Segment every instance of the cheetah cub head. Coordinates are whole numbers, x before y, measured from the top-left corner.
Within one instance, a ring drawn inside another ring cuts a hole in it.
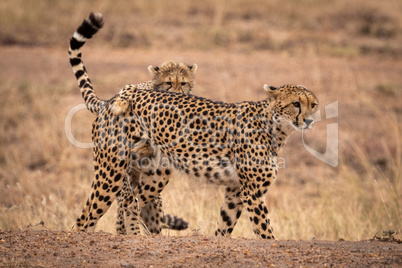
[[[163,64],[159,67],[150,65],[148,69],[151,74],[153,78],[152,80],[153,88],[157,90],[169,91],[173,92],[177,92],[185,94],[191,94],[191,91],[194,86],[195,82],[194,76],[198,66],[195,64],[191,65],[187,65],[183,63],[178,63],[174,61],[170,61]]]
[[[310,92],[305,86],[285,85],[278,88],[265,84],[264,89],[268,94],[269,101],[272,102],[273,112],[273,120],[282,127],[290,129],[294,129],[299,131],[311,128],[314,122],[312,115],[317,111],[318,101],[312,92]]]

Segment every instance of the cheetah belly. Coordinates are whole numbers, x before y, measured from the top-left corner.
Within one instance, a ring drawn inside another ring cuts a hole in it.
[[[218,163],[220,161],[215,161],[207,161],[210,163],[207,165],[190,165],[187,173],[193,178],[198,181],[201,181],[218,185],[232,186],[232,187],[236,186],[240,186],[240,182],[235,166],[231,164],[224,167]]]
[[[150,157],[140,157],[135,159],[131,158],[130,168],[139,172],[149,173],[150,171],[153,173],[158,169],[164,169],[176,170],[176,173],[186,174],[198,181],[220,185],[235,186],[240,186],[239,178],[234,164],[229,159],[209,157],[210,158],[203,158],[200,156],[195,159],[191,158],[175,157],[170,157],[166,155],[173,155],[174,150],[163,150],[163,152],[155,147],[152,147],[155,153]]]

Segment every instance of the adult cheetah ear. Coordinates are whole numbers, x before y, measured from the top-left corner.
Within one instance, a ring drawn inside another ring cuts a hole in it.
[[[188,65],[189,70],[192,71],[193,75],[195,73],[198,67],[198,65],[194,63],[193,65]]]
[[[265,92],[269,93],[268,94],[268,97],[271,98],[277,99],[276,98],[280,93],[280,91],[276,87],[268,85],[269,84],[264,84],[263,88]]]
[[[148,69],[151,75],[155,75],[159,73],[160,68],[157,66],[150,65],[149,64]]]

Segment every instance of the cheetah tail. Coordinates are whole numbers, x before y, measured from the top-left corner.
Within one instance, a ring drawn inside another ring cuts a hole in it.
[[[88,18],[84,20],[73,35],[70,40],[69,55],[70,61],[74,74],[76,78],[84,100],[88,110],[95,114],[98,114],[102,106],[106,105],[106,101],[99,99],[94,92],[92,84],[86,71],[86,69],[82,60],[82,56],[80,48],[85,44],[86,40],[90,39],[95,34],[102,28],[104,23],[102,13],[93,13],[91,12]]]
[[[164,222],[167,226],[167,229],[178,230],[184,230],[188,228],[188,223],[182,219],[178,217],[173,215],[165,214],[163,217],[163,224]]]

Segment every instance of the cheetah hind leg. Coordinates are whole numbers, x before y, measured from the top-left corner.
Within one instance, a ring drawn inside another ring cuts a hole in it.
[[[89,209],[91,205],[91,200],[88,198],[86,202],[85,206],[80,217],[77,218],[75,223],[73,225],[71,230],[74,231],[78,232],[81,231],[90,231],[88,232],[94,231],[95,227],[96,226],[89,227],[86,229],[84,228],[84,224],[81,222],[88,220]]]
[[[123,222],[125,224],[117,224],[117,232],[121,234],[125,234],[126,233],[138,235],[140,232],[139,225],[142,225],[145,230],[146,234],[159,234],[162,229],[180,230],[184,230],[188,228],[188,222],[187,222],[181,218],[174,215],[164,214],[162,207],[162,199],[159,194],[155,199],[145,204],[140,213],[140,217],[138,220],[135,212],[131,211],[127,208],[128,200],[132,201],[133,199],[126,198],[119,206],[121,210],[126,209],[126,213],[123,219],[119,214],[120,218],[117,222]],[[124,228],[124,232],[119,232],[119,230],[123,230]],[[122,229],[120,225],[124,225]],[[126,229],[124,226],[127,226],[127,232]]]
[[[127,234],[127,232],[126,227],[129,222],[129,221],[125,219],[131,215],[127,215],[126,210],[125,208],[130,204],[132,203],[133,199],[132,190],[129,181],[130,177],[127,173],[126,176],[124,180],[123,186],[116,199],[117,201],[117,214],[116,229],[116,233],[121,234]],[[139,229],[138,232],[139,234]]]
[[[188,228],[188,223],[181,218],[174,215],[164,214],[162,207],[162,199],[159,194],[155,199],[147,203],[143,208],[140,215],[148,229],[151,233],[158,234],[160,233],[162,228],[166,229],[177,230],[184,230]]]
[[[134,199],[132,185],[138,185],[139,178],[139,174],[131,171],[132,172],[126,173],[126,174],[122,188],[120,192],[117,197],[117,214],[116,229],[116,233],[121,234],[134,234],[136,235],[140,233],[139,225],[135,224],[136,218],[134,218],[131,212],[126,209],[132,203]]]
[[[134,215],[134,219],[139,217],[141,210],[145,207],[147,203],[154,201],[155,198],[159,198],[159,194],[155,195],[155,193],[159,193],[164,189],[164,187],[168,184],[171,172],[167,168],[166,170],[160,167],[154,171],[149,173],[150,174],[144,173],[141,174],[141,180],[138,186],[134,189],[133,194],[136,198],[134,198],[133,202],[127,207],[127,211],[129,211]],[[134,224],[139,224],[139,221],[134,221]],[[163,217],[163,215],[159,215],[159,217]],[[159,221],[162,222],[162,219]]]
[[[125,213],[123,209],[120,208],[122,207],[118,205],[117,212],[116,230],[116,233],[119,234],[127,234],[127,232],[125,226],[125,218],[124,213]]]

